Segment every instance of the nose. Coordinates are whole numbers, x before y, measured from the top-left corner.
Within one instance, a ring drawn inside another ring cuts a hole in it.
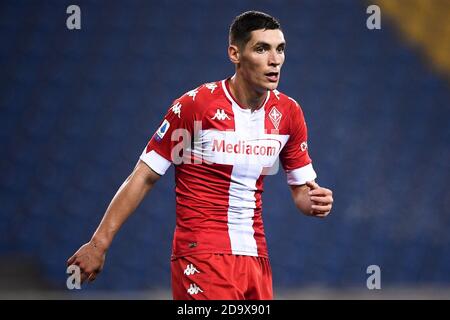
[[[281,65],[281,64],[283,60],[282,54],[278,53],[276,50],[272,50],[269,55],[269,57],[268,64],[271,66],[276,66],[274,67]]]

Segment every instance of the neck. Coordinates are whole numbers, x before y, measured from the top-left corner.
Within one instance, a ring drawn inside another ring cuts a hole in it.
[[[229,82],[229,87],[232,94],[240,105],[244,108],[249,109],[253,111],[260,108],[263,104],[268,94],[267,90],[258,91],[253,88],[238,74],[237,74],[231,78]]]

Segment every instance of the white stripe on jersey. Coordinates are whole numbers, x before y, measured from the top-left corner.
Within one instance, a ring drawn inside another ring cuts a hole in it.
[[[228,231],[230,239],[232,254],[239,254],[257,256],[257,245],[254,236],[253,222],[254,210],[256,207],[255,193],[256,189],[256,182],[262,172],[262,167],[257,165],[234,165],[231,176],[231,180],[229,190],[229,206],[227,214],[228,218]]]
[[[257,244],[254,235],[253,222],[254,210],[256,207],[255,191],[257,190],[256,183],[261,174],[263,167],[261,164],[246,161],[243,163],[234,163],[231,175],[231,180],[229,190],[228,227],[228,232],[230,239],[232,253],[254,256],[258,256]],[[259,109],[253,112],[249,109],[241,109],[229,94],[225,86],[224,82],[221,83],[227,96],[232,102],[232,109],[234,114],[235,134],[241,140],[250,140],[264,136],[265,111],[263,106]],[[269,92],[264,104],[268,101],[271,92]]]

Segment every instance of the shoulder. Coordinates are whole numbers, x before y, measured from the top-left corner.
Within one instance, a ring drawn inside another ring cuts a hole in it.
[[[214,100],[216,98],[221,95],[222,89],[221,85],[221,81],[217,81],[215,82],[211,82],[205,83],[201,85],[186,92],[177,99],[176,100],[187,104],[196,105],[202,102],[210,100]]]
[[[280,111],[290,114],[298,113],[303,114],[302,108],[301,107],[297,100],[275,89],[271,92],[272,96],[271,100],[271,104],[277,104],[281,110]]]
[[[176,105],[180,108],[185,109],[187,113],[195,114],[204,112],[207,107],[211,105],[214,100],[219,99],[223,96],[222,90],[221,81],[211,82],[205,83],[195,88],[191,89],[176,99],[174,101],[172,105]]]

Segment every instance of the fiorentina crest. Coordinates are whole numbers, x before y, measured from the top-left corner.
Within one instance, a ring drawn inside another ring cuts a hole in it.
[[[271,121],[275,128],[276,129],[278,129],[282,115],[275,106],[273,107],[272,107],[269,113],[269,117]]]

